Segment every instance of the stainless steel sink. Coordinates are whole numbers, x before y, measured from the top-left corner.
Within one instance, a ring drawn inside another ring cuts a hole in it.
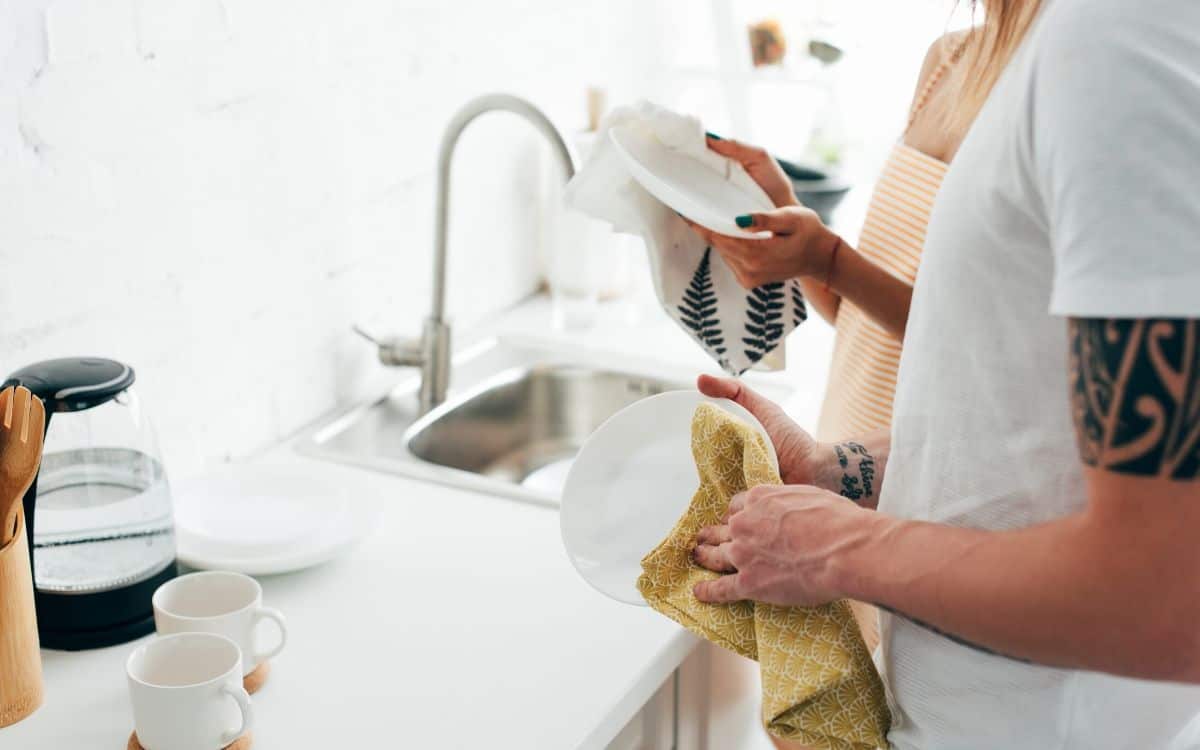
[[[382,399],[346,412],[300,440],[301,452],[336,461],[556,506],[569,466],[588,435],[614,413],[641,398],[667,391],[692,387],[690,371],[664,373],[662,366],[644,363],[642,367],[614,369],[600,356],[547,348],[517,341],[492,339],[472,348],[454,360],[455,381],[446,402],[418,419],[416,399],[419,378],[408,378]]]
[[[611,354],[548,347],[539,343],[506,338],[486,340],[462,352],[453,361],[454,379],[444,403],[422,417],[418,414],[417,395],[421,379],[414,373],[380,399],[348,410],[301,437],[297,446],[304,453],[333,461],[557,507],[568,468],[585,440],[608,417],[639,399],[666,391],[693,388],[694,369],[670,368],[656,362],[625,357],[615,366]],[[784,399],[789,392],[767,382],[755,382],[755,387],[774,399]]]
[[[543,365],[513,369],[486,381],[471,392],[432,411],[409,431],[408,449],[418,458],[434,464],[552,493],[562,486],[566,471],[586,438],[612,414],[644,397],[684,387],[680,384],[636,374],[568,365]]]

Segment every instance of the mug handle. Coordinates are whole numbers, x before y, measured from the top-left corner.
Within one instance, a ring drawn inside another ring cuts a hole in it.
[[[254,665],[259,664],[278,655],[286,645],[288,632],[285,618],[279,610],[269,607],[259,607],[255,614],[255,627],[260,622],[267,619],[272,620],[279,629],[280,639],[278,644],[265,652],[255,652],[254,657]]]
[[[233,698],[238,705],[241,716],[241,727],[235,731],[225,733],[221,740],[222,746],[231,745],[247,732],[252,729],[254,721],[254,714],[252,705],[248,692],[240,685],[230,685],[226,684],[221,686],[221,692]]]

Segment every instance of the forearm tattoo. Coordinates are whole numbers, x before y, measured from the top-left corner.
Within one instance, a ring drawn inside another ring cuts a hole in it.
[[[872,456],[862,444],[852,441],[849,441],[833,445],[842,473],[840,495],[856,502],[874,495],[875,464]]]
[[[1072,405],[1080,454],[1085,464],[1119,473],[1193,481],[1200,475],[1200,321],[1187,319],[1111,319],[1071,318],[1069,326]]]

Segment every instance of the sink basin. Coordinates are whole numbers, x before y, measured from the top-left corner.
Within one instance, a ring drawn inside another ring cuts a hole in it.
[[[319,458],[557,507],[569,465],[590,433],[610,416],[635,400],[670,390],[692,388],[694,373],[686,370],[669,371],[654,363],[629,361],[629,369],[613,369],[610,357],[508,339],[487,339],[454,358],[450,391],[446,402],[423,417],[417,413],[418,377],[408,374],[390,393],[371,403],[348,410],[300,439],[298,450]]]
[[[418,376],[412,371],[383,397],[347,410],[302,436],[295,446],[304,454],[341,463],[555,507],[572,460],[588,436],[608,417],[637,400],[666,391],[693,388],[695,370],[624,356],[615,367],[612,354],[547,346],[535,341],[506,338],[484,340],[460,352],[453,360],[451,382],[446,402],[424,416],[417,413]],[[755,379],[754,387],[770,397],[780,401],[791,392]]]
[[[501,374],[471,392],[434,410],[411,428],[408,447],[414,456],[427,462],[552,493],[560,489],[570,464],[587,437],[609,417],[640,398],[685,387],[681,384],[629,373],[559,365],[516,369]]]

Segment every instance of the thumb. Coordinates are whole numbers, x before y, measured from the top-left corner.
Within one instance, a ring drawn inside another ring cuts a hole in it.
[[[797,214],[786,207],[769,211],[747,214],[736,217],[735,221],[740,228],[769,231],[775,235],[789,235],[794,233],[799,229],[801,221]]]
[[[702,373],[697,379],[697,389],[706,396],[714,398],[724,398],[735,401],[739,391],[742,387],[739,381],[732,378],[718,377]]]
[[[705,374],[699,376],[697,382],[698,389],[702,394],[714,398],[723,398],[733,401],[743,407],[761,422],[765,423],[770,416],[774,416],[778,408],[772,401],[760,395],[741,381],[734,378],[720,378]]]
[[[745,144],[733,139],[716,138],[709,134],[705,139],[710,150],[734,160],[745,166],[764,158],[766,151],[760,147]]]

